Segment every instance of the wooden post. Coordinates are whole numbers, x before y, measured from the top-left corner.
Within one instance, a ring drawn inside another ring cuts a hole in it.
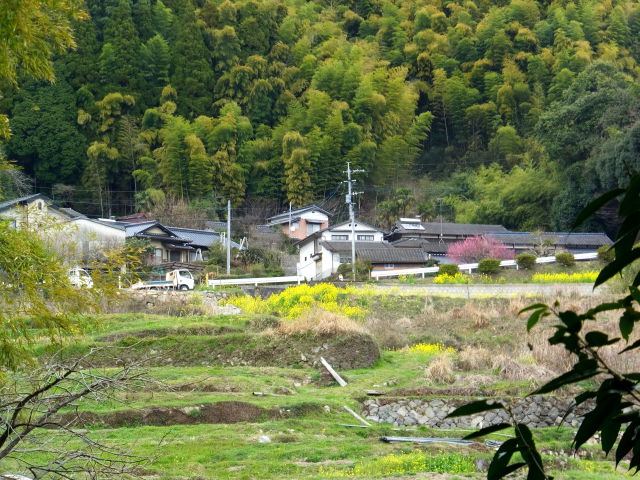
[[[347,385],[347,383],[331,366],[323,357],[320,357],[321,362],[329,372],[339,385],[343,387]]]

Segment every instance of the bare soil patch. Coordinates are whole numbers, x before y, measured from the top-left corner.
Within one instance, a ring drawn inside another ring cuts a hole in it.
[[[377,344],[369,335],[362,333],[346,333],[342,335],[318,335],[308,334],[286,335],[252,334],[231,333],[213,336],[197,335],[177,337],[151,338],[125,338],[116,342],[113,349],[107,348],[97,353],[92,360],[92,367],[110,367],[122,364],[141,363],[147,366],[201,366],[222,365],[226,366],[291,367],[315,367],[320,365],[320,357],[324,357],[334,368],[342,370],[370,367],[376,363],[380,355]],[[84,344],[72,346],[62,356],[76,357],[87,353],[91,348],[99,345]]]
[[[97,425],[113,428],[137,426],[161,426],[207,424],[230,424],[242,422],[258,422],[288,416],[286,412],[279,409],[264,409],[248,402],[232,401],[224,401],[210,404],[182,407],[167,407],[159,406],[149,407],[133,410],[125,410],[108,413],[80,412],[74,412],[60,416],[59,420],[63,422],[72,422],[78,426]]]

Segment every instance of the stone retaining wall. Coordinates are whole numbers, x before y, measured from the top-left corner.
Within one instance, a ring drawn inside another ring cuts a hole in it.
[[[481,428],[504,422],[510,422],[507,412],[503,410],[495,410],[464,417],[444,418],[456,408],[475,399],[471,398],[430,399],[410,398],[398,399],[384,398],[368,399],[363,402],[363,410],[365,418],[380,423],[388,423],[398,426],[407,426],[420,425],[439,428]],[[559,425],[565,413],[574,404],[573,399],[547,396],[532,396],[532,397],[508,399],[496,399],[509,403],[518,421],[533,427],[546,427]],[[580,424],[582,415],[588,410],[588,406],[582,405],[565,418],[564,425],[576,427]]]

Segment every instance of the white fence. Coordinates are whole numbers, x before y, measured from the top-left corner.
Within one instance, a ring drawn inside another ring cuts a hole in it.
[[[253,285],[257,286],[261,284],[291,283],[295,283],[299,284],[303,281],[305,281],[305,277],[301,276],[284,276],[280,277],[272,277],[250,278],[224,279],[207,279],[207,285],[213,287],[227,285]]]
[[[402,275],[421,275],[423,279],[426,274],[439,272],[439,267],[425,267],[423,268],[415,268],[395,270],[375,271],[371,271],[371,277],[376,280],[385,277],[396,277]],[[597,259],[597,252],[590,252],[586,253],[582,253],[574,254],[575,261],[579,261],[592,260]],[[470,273],[478,268],[478,263],[471,263],[469,264],[460,264],[459,267],[460,271]],[[551,256],[547,257],[539,257],[536,259],[536,263],[541,264],[547,264],[556,262],[555,256]],[[505,260],[500,263],[500,267],[513,267],[518,268],[515,260]]]

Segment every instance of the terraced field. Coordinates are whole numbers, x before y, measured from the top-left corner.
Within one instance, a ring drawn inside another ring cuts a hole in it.
[[[445,479],[482,477],[495,447],[480,441],[467,445],[396,443],[383,443],[381,436],[463,437],[469,430],[445,430],[374,423],[369,427],[346,426],[360,423],[344,409],[345,405],[359,413],[370,389],[384,392],[384,399],[467,398],[476,394],[520,395],[534,385],[555,366],[538,361],[550,352],[528,350],[523,342],[524,325],[512,314],[531,299],[429,299],[418,297],[378,296],[366,299],[367,316],[361,323],[362,330],[322,334],[311,332],[282,333],[277,327],[284,320],[265,315],[239,315],[174,317],[138,314],[96,316],[93,328],[68,344],[58,358],[71,358],[99,348],[92,361],[93,368],[109,372],[123,363],[141,362],[147,376],[134,387],[98,401],[85,401],[63,414],[68,419],[78,415],[76,427],[86,429],[89,437],[149,458],[135,473],[147,479],[312,479],[340,477],[373,478],[378,476]],[[536,428],[536,436],[558,479],[612,479],[627,476],[614,471],[611,462],[603,459],[593,444],[574,457],[569,454],[571,428]],[[346,387],[337,386],[318,361],[324,356],[349,383]],[[53,348],[43,345],[39,352],[45,358]],[[16,463],[3,467],[10,472],[20,468]],[[494,434],[490,439],[502,442],[506,437]],[[423,348],[401,348],[405,345],[422,344]]]

